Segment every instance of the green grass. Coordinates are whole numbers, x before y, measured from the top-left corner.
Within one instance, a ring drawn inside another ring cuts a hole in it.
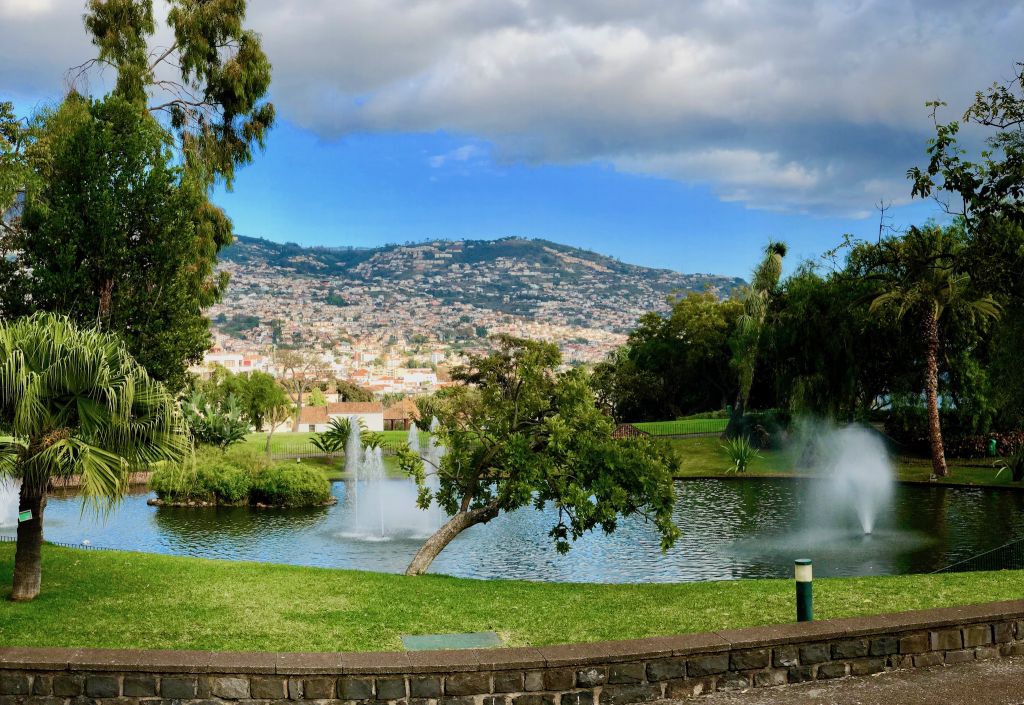
[[[441,576],[406,577],[395,575],[106,551],[88,551],[46,546],[43,554],[43,593],[33,603],[0,603],[0,645],[13,646],[282,651],[399,650],[400,635],[496,630],[510,646],[634,638],[792,621],[794,612],[791,580],[763,580],[657,585],[597,585],[465,580]],[[815,614],[822,619],[1019,598],[1022,572],[1007,572],[817,580],[815,588]],[[8,595],[15,546],[0,543],[0,600]]]
[[[725,430],[728,423],[727,419],[712,419],[684,419],[672,421],[638,422],[631,425],[639,429],[656,436],[663,435],[678,435],[698,433],[720,433]]]
[[[678,478],[707,477],[783,477],[803,474],[793,470],[794,462],[788,452],[773,450],[761,450],[758,457],[751,462],[745,474],[726,474],[731,463],[723,447],[723,441],[717,437],[699,437],[680,439],[663,439],[659,442],[670,444],[677,451],[679,463],[676,473]],[[990,459],[961,459],[951,458],[947,460],[952,475],[937,481],[942,484],[963,485],[979,485],[1001,487],[1024,487],[1024,483],[1013,483],[1007,471],[998,480]],[[927,482],[931,474],[931,462],[929,458],[911,457],[899,457],[896,464],[897,478],[904,481]]]
[[[298,446],[308,443],[318,434],[309,432],[277,432],[272,436],[270,447],[271,453],[286,453]],[[247,434],[244,443],[263,451],[266,445],[266,432],[256,432]],[[406,442],[408,431],[382,431],[381,434],[386,442],[391,443]],[[426,442],[427,433],[421,431],[420,436],[422,444]]]

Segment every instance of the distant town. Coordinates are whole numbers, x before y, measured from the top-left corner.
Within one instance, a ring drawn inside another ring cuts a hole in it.
[[[742,279],[705,274],[687,274],[626,264],[608,257],[546,241],[511,238],[489,241],[436,241],[371,249],[309,248],[242,237],[223,254],[219,268],[231,278],[223,301],[210,309],[216,344],[194,371],[202,375],[218,364],[231,371],[261,370],[279,375],[274,353],[284,347],[316,351],[337,376],[377,394],[426,394],[450,382],[446,371],[473,355],[488,352],[491,337],[501,333],[557,342],[567,365],[596,363],[624,342],[639,316],[650,310],[667,311],[669,297],[691,291],[709,291],[725,297]]]

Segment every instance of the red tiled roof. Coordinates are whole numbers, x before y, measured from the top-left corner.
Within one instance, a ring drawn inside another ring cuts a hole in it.
[[[299,424],[325,424],[329,421],[328,416],[327,407],[321,406],[316,407],[304,406],[300,415]]]
[[[376,402],[331,402],[326,408],[326,413],[330,415],[359,414],[366,414],[383,413],[383,404]]]

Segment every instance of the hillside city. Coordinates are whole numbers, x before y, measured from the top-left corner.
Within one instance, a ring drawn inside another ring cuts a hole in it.
[[[242,237],[222,254],[220,269],[231,277],[224,300],[209,310],[217,343],[194,372],[205,375],[217,364],[233,371],[262,370],[278,375],[274,351],[287,347],[316,351],[339,379],[346,379],[379,395],[428,393],[448,382],[446,370],[490,349],[491,336],[502,334],[557,342],[567,365],[596,363],[624,342],[639,316],[648,311],[668,311],[670,297],[691,291],[709,291],[722,298],[742,283],[741,279],[707,274],[686,274],[625,264],[611,258],[545,241],[510,237],[495,241],[435,241],[367,250],[307,248]]]

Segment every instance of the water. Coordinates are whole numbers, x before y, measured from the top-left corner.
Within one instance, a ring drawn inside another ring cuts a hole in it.
[[[849,513],[828,528],[808,528],[806,517],[823,493],[822,480],[735,479],[678,481],[675,519],[684,532],[676,547],[662,555],[656,531],[639,520],[624,520],[614,535],[586,535],[566,556],[556,553],[548,536],[555,514],[526,509],[465,531],[442,552],[430,571],[467,577],[596,582],[667,582],[791,576],[794,557],[813,557],[817,576],[897,574],[935,570],[1024,535],[1024,492],[928,485],[895,485],[888,510],[879,514],[871,535],[865,535],[856,515]],[[348,481],[332,485],[338,505],[301,510],[262,510],[243,508],[194,509],[146,506],[147,493],[130,494],[104,523],[87,511],[82,517],[80,500],[73,496],[53,496],[47,506],[45,534],[48,540],[78,544],[87,539],[92,545],[171,554],[402,573],[423,539],[401,535],[382,542],[349,535],[348,524],[355,505]],[[408,480],[383,480],[383,485],[410,488]],[[14,535],[13,527],[0,533]]]

